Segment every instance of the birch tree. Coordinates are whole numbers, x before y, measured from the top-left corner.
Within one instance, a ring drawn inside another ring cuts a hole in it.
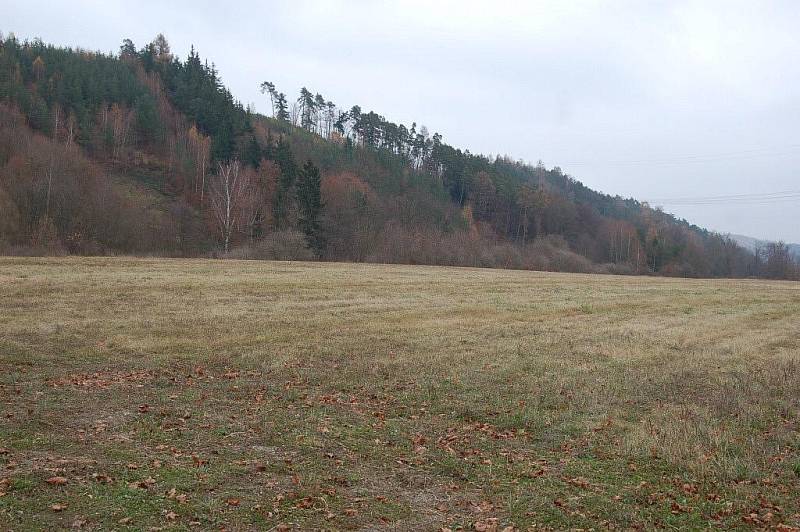
[[[227,163],[220,162],[216,174],[212,175],[209,181],[209,194],[211,202],[211,206],[223,243],[225,253],[229,252],[232,233],[239,223],[242,212],[242,207],[245,202],[250,186],[250,173],[242,171],[238,159]]]

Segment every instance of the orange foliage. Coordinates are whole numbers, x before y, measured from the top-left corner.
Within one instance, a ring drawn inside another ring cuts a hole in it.
[[[323,177],[321,186],[323,199],[324,202],[337,202],[338,198],[351,196],[353,192],[357,192],[363,195],[370,203],[378,201],[378,197],[372,188],[358,176],[350,172],[344,172]]]

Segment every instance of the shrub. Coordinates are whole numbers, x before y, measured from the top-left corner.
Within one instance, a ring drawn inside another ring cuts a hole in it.
[[[226,258],[254,260],[314,260],[314,253],[307,245],[305,238],[302,232],[294,230],[281,230],[267,235],[256,242],[233,249],[226,256]]]

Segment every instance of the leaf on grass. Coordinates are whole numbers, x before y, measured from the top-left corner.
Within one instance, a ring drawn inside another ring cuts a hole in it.
[[[487,518],[489,519],[476,521],[473,525],[474,530],[481,532],[494,532],[498,530],[498,518]]]
[[[64,510],[68,507],[67,506],[66,504],[55,503],[50,506],[50,509],[54,511],[55,512],[59,512]]]
[[[682,486],[682,491],[687,494],[692,495],[697,493],[698,489],[696,485],[688,483],[684,483]]]
[[[240,500],[235,498],[228,498],[226,501],[226,503],[230,506],[239,506],[240,504]]]
[[[684,506],[681,505],[674,501],[671,504],[670,509],[672,514],[686,513],[690,512],[689,511],[688,507]]]
[[[60,476],[54,476],[47,479],[46,482],[51,485],[63,485],[67,483],[68,479],[64,477]]]
[[[146,490],[157,482],[151,477],[145,478],[147,479],[131,482],[127,486],[132,489],[141,489]]]
[[[305,497],[297,502],[295,505],[297,508],[304,509],[311,508],[313,505],[313,501],[311,497]]]
[[[568,480],[567,482],[572,485],[584,489],[591,487],[589,481],[582,477],[576,477]]]

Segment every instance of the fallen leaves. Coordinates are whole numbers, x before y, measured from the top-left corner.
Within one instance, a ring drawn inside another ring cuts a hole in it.
[[[501,528],[500,527],[500,520],[497,518],[488,518],[483,520],[479,520],[473,523],[473,529],[479,532],[512,532],[516,529],[511,525]]]
[[[96,472],[92,474],[92,478],[98,482],[108,484],[113,483],[113,478],[105,474],[101,473],[96,473]]]
[[[114,385],[125,386],[141,386],[142,383],[149,381],[155,378],[155,373],[151,371],[146,370],[144,371],[122,372],[99,372],[79,374],[73,374],[63,377],[55,379],[47,380],[48,386],[57,387],[72,386],[89,389],[107,389]]]
[[[176,488],[172,487],[166,494],[167,499],[173,499],[181,503],[186,503],[189,497],[185,494],[181,494],[177,492]]]
[[[68,508],[69,507],[65,504],[57,503],[50,505],[50,509],[55,512],[60,512]]]
[[[680,504],[675,501],[673,501],[670,506],[670,510],[672,514],[676,515],[682,513],[686,513],[690,512],[691,509],[688,507]]]
[[[742,520],[745,522],[755,526],[765,526],[769,525],[774,521],[776,516],[782,514],[783,508],[762,497],[759,503],[759,508],[752,509],[746,514],[742,516]],[[782,523],[780,524],[784,526],[788,526]]]
[[[68,480],[66,477],[60,476],[55,476],[48,478],[45,482],[51,485],[55,485],[58,486],[67,484]]]
[[[156,480],[151,477],[142,480],[131,482],[128,485],[129,488],[134,489],[138,489],[147,490],[156,484]]]
[[[301,509],[307,509],[313,507],[313,499],[310,497],[305,497],[295,502],[295,507]]]
[[[484,500],[477,503],[471,504],[471,508],[472,512],[478,514],[491,512],[496,507],[489,501]]]
[[[591,486],[588,480],[582,477],[576,477],[567,480],[568,485],[569,484],[583,489],[587,489]]]

